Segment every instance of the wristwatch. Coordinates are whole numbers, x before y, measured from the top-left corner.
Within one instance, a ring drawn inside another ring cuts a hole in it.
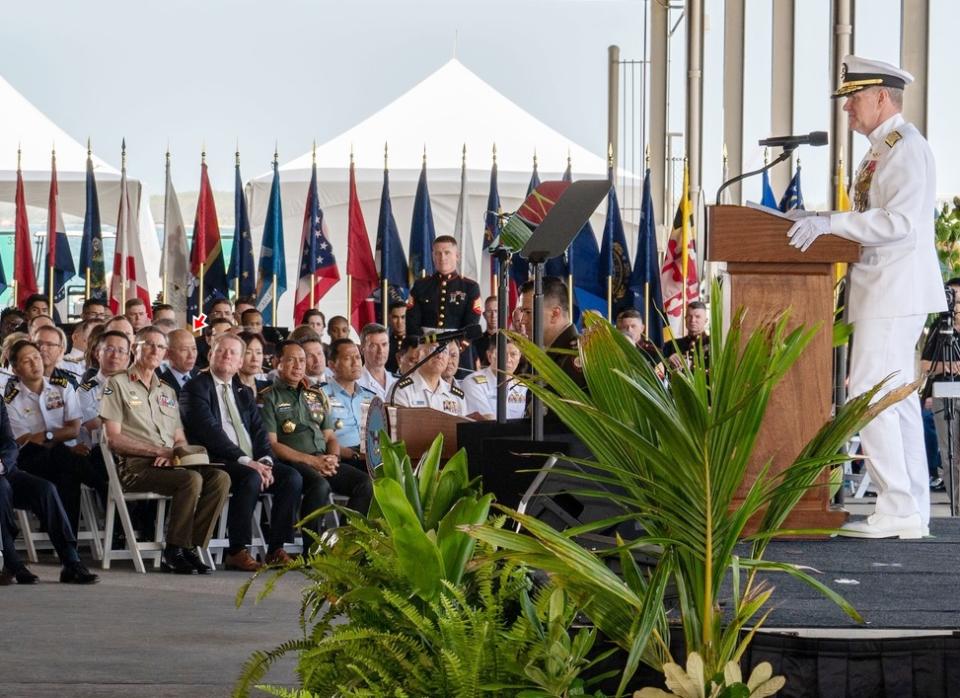
[[[46,443],[47,442],[52,442],[54,438],[54,435],[52,431],[46,431],[44,435]]]

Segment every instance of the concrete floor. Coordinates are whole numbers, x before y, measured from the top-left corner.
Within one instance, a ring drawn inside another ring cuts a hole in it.
[[[153,571],[144,576],[134,573],[127,562],[116,563],[110,571],[95,570],[101,575],[101,583],[86,588],[58,583],[59,567],[48,557],[48,564],[30,565],[42,581],[35,586],[0,586],[0,697],[89,697],[228,697],[242,667],[252,650],[266,650],[298,635],[299,588],[303,578],[296,574],[285,577],[270,597],[257,605],[248,600],[238,610],[234,602],[236,591],[246,578],[246,574],[220,571],[207,577],[168,575]],[[272,684],[294,684],[294,661],[288,660],[274,667],[265,679]]]

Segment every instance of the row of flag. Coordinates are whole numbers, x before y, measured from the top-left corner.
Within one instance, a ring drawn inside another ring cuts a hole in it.
[[[200,188],[192,235],[189,241],[170,172],[169,153],[166,164],[164,237],[161,267],[162,298],[188,318],[202,313],[215,299],[229,295],[255,297],[266,324],[274,324],[276,301],[287,289],[282,208],[278,162],[274,155],[272,181],[258,263],[254,268],[254,253],[238,152],[235,169],[235,221],[231,259],[226,263],[213,193],[203,155],[201,159]],[[600,246],[588,221],[565,255],[548,261],[546,273],[567,278],[576,311],[591,309],[613,317],[626,308],[638,308],[646,319],[652,341],[662,341],[663,318],[680,318],[684,305],[700,295],[687,179],[663,261],[658,254],[648,168],[645,177],[635,262],[631,263],[616,191],[611,184]],[[405,300],[414,279],[433,274],[431,247],[436,235],[424,159],[416,192],[407,258],[403,252],[391,204],[386,158],[374,257],[359,201],[352,158],[349,173],[347,292],[352,324],[357,328],[377,318],[374,304]],[[74,266],[59,206],[55,156],[51,162],[46,289],[55,301],[63,298],[67,282],[79,272],[85,283],[87,296],[108,300],[113,312],[120,311],[125,300],[138,296],[150,307],[138,225],[138,200],[127,184],[124,143],[116,245],[110,286],[105,275],[101,222],[92,158],[88,149],[86,185],[87,201],[78,271]],[[294,314],[295,323],[341,279],[318,195],[316,165],[314,160],[303,219]],[[497,261],[486,250],[499,235],[500,207],[495,150],[484,222],[484,251],[477,260],[468,205],[465,152],[454,232],[463,253],[461,272],[496,289]],[[15,250],[18,305],[39,290],[32,260],[22,178],[18,168]],[[514,254],[510,276],[513,297],[530,272],[526,261]],[[541,183],[535,157],[527,195]],[[569,159],[563,180],[572,181]],[[6,277],[0,267],[0,287],[6,288]]]

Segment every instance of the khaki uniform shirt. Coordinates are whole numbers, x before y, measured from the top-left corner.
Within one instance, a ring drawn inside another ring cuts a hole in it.
[[[127,370],[111,377],[104,388],[100,405],[100,419],[122,423],[122,433],[135,439],[169,448],[174,447],[176,432],[182,427],[177,396],[173,388],[159,380],[155,373],[151,373],[149,386],[145,384],[134,374]],[[155,459],[140,457],[125,458],[125,465],[136,473],[151,465]]]
[[[258,398],[261,409],[262,420],[266,431],[275,434],[279,443],[306,454],[322,454],[326,452],[326,440],[323,433],[324,429],[335,430],[335,425],[327,397],[322,390],[311,388],[305,382],[293,388],[277,377],[271,385],[261,391]]]

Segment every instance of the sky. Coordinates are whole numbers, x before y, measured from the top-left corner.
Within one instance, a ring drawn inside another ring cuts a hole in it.
[[[276,143],[282,163],[307,151],[313,139],[323,143],[386,105],[456,55],[466,66],[527,111],[581,145],[601,155],[606,147],[607,46],[620,45],[622,59],[641,59],[647,0],[432,0],[417,1],[167,0],[161,2],[38,0],[28,3],[6,3],[0,31],[0,74],[78,141],[91,136],[96,153],[119,166],[120,139],[127,139],[129,171],[146,182],[152,195],[163,193],[164,151],[170,145],[176,189],[190,192],[198,187],[200,150],[205,146],[214,188],[232,190],[234,152],[239,141],[244,178],[266,172]],[[828,128],[830,80],[828,74],[829,0],[797,1],[796,132]],[[759,37],[747,47],[744,166],[760,163],[761,150],[750,144],[769,134],[769,73],[771,0],[747,0],[747,35]],[[721,164],[723,0],[706,0],[704,183],[707,193],[719,186]],[[948,195],[960,192],[959,147],[952,133],[957,104],[953,89],[931,91],[930,137],[938,160],[938,191]],[[859,0],[857,51],[896,62],[898,51],[899,0]],[[960,26],[960,2],[932,0],[931,84],[945,84],[959,57],[950,27]],[[802,151],[807,206],[826,203],[828,149]],[[683,131],[683,22],[672,45],[670,131]],[[633,162],[642,161],[642,142],[636,136]],[[861,138],[852,158],[855,164],[866,143]],[[682,138],[674,136],[675,154],[680,157]],[[748,182],[744,195],[756,198]]]

